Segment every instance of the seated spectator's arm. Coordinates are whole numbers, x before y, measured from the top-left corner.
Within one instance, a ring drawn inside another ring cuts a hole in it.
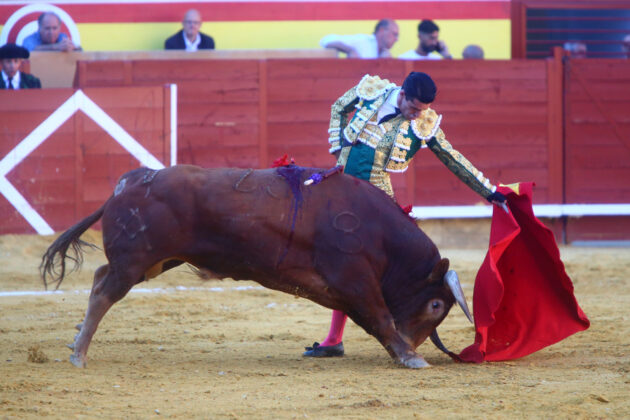
[[[345,53],[351,58],[356,57],[358,57],[358,53],[355,48],[349,45],[343,43],[339,41],[335,41],[337,42],[331,42],[326,45],[325,44],[325,48],[334,49],[340,52]]]
[[[63,38],[62,40],[54,44],[42,44],[37,46],[32,50],[37,51],[62,51],[67,52],[75,50],[81,50],[81,47],[76,47],[73,43],[69,38]]]
[[[358,53],[356,49],[351,42],[351,37],[347,36],[332,35],[328,35],[320,40],[320,45],[325,48],[334,49],[338,51],[346,54],[350,57],[358,57]]]

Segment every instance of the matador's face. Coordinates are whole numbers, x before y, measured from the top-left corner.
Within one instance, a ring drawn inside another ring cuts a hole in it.
[[[404,90],[401,89],[397,101],[398,107],[401,111],[401,113],[405,119],[410,120],[416,119],[423,111],[429,108],[430,104],[421,102],[417,99],[408,100],[404,93]]]

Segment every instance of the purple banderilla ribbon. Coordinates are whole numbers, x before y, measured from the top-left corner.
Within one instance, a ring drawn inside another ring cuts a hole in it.
[[[307,186],[313,184],[317,184],[321,182],[325,179],[335,174],[343,171],[344,166],[340,165],[327,170],[315,173],[310,176],[303,184]]]

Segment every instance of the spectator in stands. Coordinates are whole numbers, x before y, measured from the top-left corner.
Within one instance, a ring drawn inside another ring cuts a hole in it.
[[[630,59],[630,33],[623,38],[622,45],[622,50],[625,54],[627,56],[625,57]]]
[[[484,59],[484,51],[481,47],[477,45],[472,44],[467,46],[463,49],[462,55],[463,59]]]
[[[376,25],[373,34],[338,35],[332,34],[326,36],[320,40],[320,45],[325,48],[335,49],[339,52],[345,53],[350,58],[362,58],[366,59],[373,58],[384,58],[391,57],[390,50],[397,41],[399,34],[399,29],[397,23],[390,19],[382,19]]]
[[[23,42],[23,47],[30,51],[63,51],[65,52],[77,50],[81,50],[81,46],[75,46],[73,42],[69,39],[67,35],[61,32],[61,20],[54,12],[43,12],[38,18],[38,31],[26,37]]]
[[[202,49],[215,49],[215,44],[213,38],[201,32],[200,29],[203,22],[200,13],[194,9],[190,9],[185,14],[182,23],[183,29],[172,36],[165,41],[165,50],[177,50],[196,51]]]
[[[5,45],[0,48],[0,57],[2,69],[0,84],[0,89],[6,89],[13,90],[37,88],[41,88],[41,83],[39,79],[30,74],[20,72],[20,68],[24,59],[28,59],[30,54],[26,48],[10,43]]]
[[[447,46],[443,40],[439,40],[439,27],[431,20],[422,20],[418,26],[418,32],[419,44],[415,50],[410,50],[400,55],[398,58],[404,59],[421,60],[427,60],[452,59],[452,57]]]
[[[585,43],[579,42],[567,42],[563,45],[564,50],[568,52],[571,58],[587,58],[587,47]]]

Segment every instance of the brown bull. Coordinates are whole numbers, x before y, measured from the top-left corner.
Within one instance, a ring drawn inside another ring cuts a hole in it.
[[[303,297],[329,308],[342,311],[367,332],[377,338],[393,358],[409,367],[429,366],[414,350],[429,336],[437,340],[436,328],[445,317],[456,299],[470,318],[456,274],[448,269],[448,259],[441,259],[435,245],[387,195],[368,183],[346,175],[335,175],[316,185],[304,186],[304,181],[317,170],[291,166],[268,170],[206,169],[190,166],[177,166],[158,171],[142,168],[123,174],[111,196],[100,209],[63,233],[43,255],[41,270],[45,285],[56,282],[58,287],[66,273],[65,260],[70,246],[75,255],[68,257],[81,264],[81,234],[102,217],[104,251],[109,263],[96,269],[86,316],[74,341],[71,362],[78,367],[85,367],[88,347],[101,319],[113,304],[124,297],[133,286],[185,262],[219,276],[253,280],[268,288]]]

